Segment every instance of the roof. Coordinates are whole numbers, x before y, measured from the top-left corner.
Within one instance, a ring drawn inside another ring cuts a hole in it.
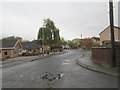
[[[100,37],[91,37],[91,39],[100,39]]]
[[[18,40],[0,40],[0,48],[13,48],[16,44]]]
[[[40,45],[39,45],[34,42],[22,42],[21,44],[24,50],[25,49],[29,49],[40,48]]]
[[[99,35],[103,32],[108,28],[111,26],[107,26],[104,30],[99,33]],[[116,29],[120,30],[120,27],[114,26],[114,28],[118,28]]]

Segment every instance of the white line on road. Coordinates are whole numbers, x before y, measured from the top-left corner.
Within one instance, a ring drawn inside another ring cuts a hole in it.
[[[71,61],[69,60],[64,60],[67,61]]]
[[[62,63],[62,67],[64,65],[69,65],[73,63]]]

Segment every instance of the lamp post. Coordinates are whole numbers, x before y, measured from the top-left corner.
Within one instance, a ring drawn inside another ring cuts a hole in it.
[[[114,32],[114,22],[113,9],[113,0],[109,0],[109,6],[110,14],[109,12],[110,21],[110,25],[111,39],[111,55],[112,63],[112,67],[115,67],[116,66],[115,53],[115,45]]]

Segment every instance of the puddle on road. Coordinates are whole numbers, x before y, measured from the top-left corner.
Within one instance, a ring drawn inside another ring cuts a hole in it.
[[[50,88],[51,87],[56,84],[55,83],[55,82],[63,77],[64,74],[63,73],[59,73],[55,74],[49,72],[45,72],[45,73],[41,78],[41,79],[46,80],[47,80],[47,84]]]

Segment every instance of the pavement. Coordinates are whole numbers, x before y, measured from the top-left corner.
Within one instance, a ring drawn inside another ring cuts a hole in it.
[[[105,74],[116,77],[120,77],[120,75],[118,73],[118,67],[114,68],[106,67],[104,66],[93,62],[91,55],[91,51],[84,51],[83,55],[79,58],[76,60],[76,63],[80,66],[85,68],[96,72]]]
[[[43,55],[29,56],[21,56],[13,58],[7,59],[5,61],[1,61],[0,64],[0,69],[2,67],[6,67],[20,64],[30,61],[33,61],[41,59],[51,57],[49,56],[56,55],[63,54],[67,52],[67,50],[66,50],[62,52],[56,52],[48,54],[44,54],[44,57]]]

